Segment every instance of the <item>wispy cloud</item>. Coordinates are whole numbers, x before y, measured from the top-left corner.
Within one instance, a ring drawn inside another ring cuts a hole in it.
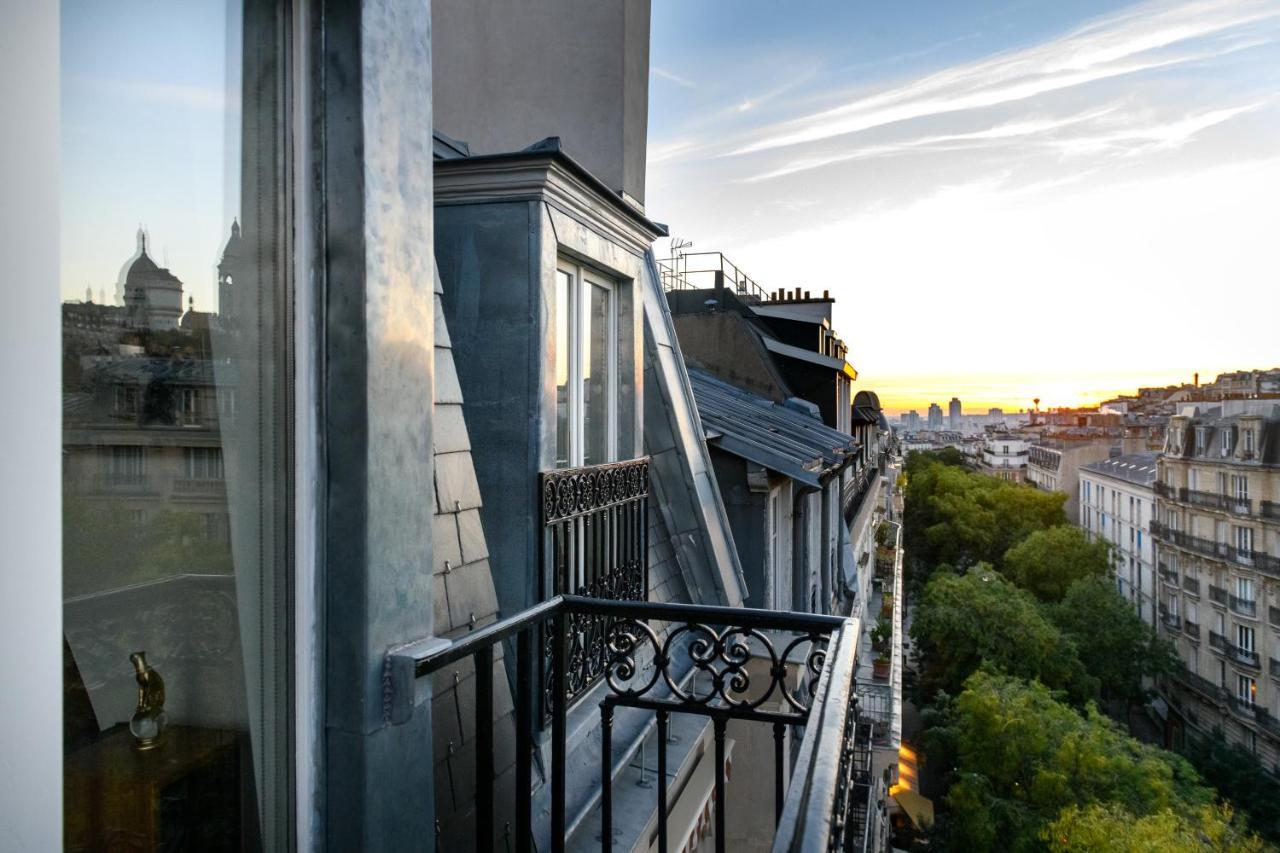
[[[1176,4],[1160,1],[1095,20],[1063,36],[1030,47],[959,65],[905,84],[787,122],[765,128],[733,148],[729,154],[745,154],[823,140],[907,120],[1001,105],[1114,77],[1201,60],[1260,43],[1256,37],[1245,39],[1246,28],[1280,18],[1280,4],[1263,0],[1201,0]]]
[[[100,96],[115,97],[188,108],[208,110],[237,110],[239,105],[238,93],[234,95],[226,88],[145,81],[138,81],[101,77],[75,77],[67,82]]]
[[[697,88],[696,83],[684,77],[662,67],[654,66],[650,69],[650,75],[675,84],[681,87],[689,89],[693,89]]]

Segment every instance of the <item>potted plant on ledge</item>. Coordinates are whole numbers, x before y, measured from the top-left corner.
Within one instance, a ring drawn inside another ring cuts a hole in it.
[[[890,670],[890,658],[882,652],[873,660],[873,677],[876,679],[888,679]]]
[[[881,618],[877,623],[870,633],[873,649],[877,652],[882,652],[887,648],[888,642],[892,636],[892,625],[887,619]]]

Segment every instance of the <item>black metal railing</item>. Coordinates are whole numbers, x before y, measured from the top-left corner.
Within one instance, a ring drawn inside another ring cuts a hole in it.
[[[1184,619],[1183,624],[1183,630],[1186,635],[1192,638],[1198,639],[1200,635],[1200,628],[1199,624],[1189,619]]]
[[[1158,572],[1162,579],[1168,583],[1174,585],[1178,584],[1178,573],[1168,567],[1164,562],[1158,563]]]
[[[1270,519],[1280,519],[1280,502],[1276,502],[1264,500],[1260,502],[1259,510],[1262,517]]]
[[[547,837],[549,850],[563,853],[568,837],[566,769],[569,659],[573,653],[572,626],[593,617],[608,625],[601,694],[600,798],[602,851],[612,850],[612,735],[613,709],[622,706],[653,711],[658,731],[657,849],[668,850],[666,749],[670,714],[687,713],[711,718],[715,744],[715,850],[725,851],[725,732],[730,719],[772,724],[775,744],[775,853],[802,849],[843,850],[846,839],[865,832],[869,790],[870,724],[859,720],[855,697],[857,622],[839,617],[738,608],[595,599],[571,595],[560,595],[453,642],[441,641],[392,653],[387,668],[388,718],[399,723],[411,716],[417,682],[453,663],[472,657],[476,672],[476,850],[495,850],[495,792],[494,691],[495,651],[514,640],[515,730],[514,850],[532,853],[535,836]],[[551,718],[546,739],[551,757],[541,777],[550,788],[549,826],[544,833],[533,824],[537,680],[544,672],[537,662],[537,642],[549,637],[552,655]],[[787,726],[805,728],[788,790],[783,738]]]
[[[767,302],[772,298],[769,292],[719,252],[684,252],[656,261],[664,291],[725,287],[731,289],[738,295],[752,301]]]
[[[614,601],[641,601],[647,598],[649,457],[621,462],[543,472],[539,478],[543,535],[541,559],[544,596],[571,594]],[[605,646],[610,627],[607,617],[571,614],[567,630],[571,640],[566,688],[571,701],[585,694],[603,676],[607,655]],[[544,679],[544,719],[549,719],[553,702],[548,694],[552,683],[550,643],[543,641]]]
[[[1181,583],[1183,590],[1198,597],[1200,593],[1200,581],[1196,578],[1184,575],[1182,578]]]
[[[1249,567],[1276,577],[1280,577],[1280,558],[1250,549],[1244,549],[1189,534],[1172,528],[1165,524],[1152,521],[1151,532],[1157,539],[1188,551]]]
[[[1269,658],[1269,674],[1274,679],[1280,680],[1280,659],[1273,658]]]
[[[843,516],[846,522],[850,522],[856,515],[862,507],[863,503],[875,484],[880,473],[877,467],[863,464],[854,474],[851,480],[842,487],[842,506]]]
[[[1159,613],[1162,623],[1166,629],[1171,632],[1176,633],[1181,630],[1182,623],[1178,615],[1170,612],[1162,605],[1159,609]]]
[[[1210,584],[1208,588],[1209,592],[1209,597],[1212,602],[1219,605],[1226,606],[1227,602],[1227,593],[1225,588],[1220,587]]]
[[[1269,607],[1269,621],[1272,626],[1280,628],[1280,608],[1273,605]]]
[[[1250,617],[1256,617],[1256,612],[1257,608],[1256,601],[1239,597],[1233,594],[1229,594],[1228,599],[1228,605],[1230,610],[1238,614]]]

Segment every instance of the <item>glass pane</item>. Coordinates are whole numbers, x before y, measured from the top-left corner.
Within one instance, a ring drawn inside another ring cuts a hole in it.
[[[571,465],[571,438],[570,361],[571,335],[570,296],[572,285],[572,276],[568,273],[557,269],[556,278],[554,327],[555,333],[556,419],[556,466],[560,469]]]
[[[609,461],[609,434],[611,414],[610,386],[613,368],[609,361],[609,355],[612,350],[610,338],[612,331],[612,291],[595,283],[587,283],[587,324],[583,334],[583,411],[584,417],[583,434],[584,464],[591,465]]]
[[[247,850],[277,848],[288,833],[288,578],[290,394],[287,352],[287,246],[283,240],[284,130],[279,21],[275,3],[206,0],[169,4],[67,0],[62,5],[62,219],[64,714],[65,842],[69,850]]]

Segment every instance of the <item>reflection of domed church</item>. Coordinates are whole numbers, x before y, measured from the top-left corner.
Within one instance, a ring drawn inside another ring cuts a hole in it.
[[[147,253],[145,232],[140,227],[137,233],[138,251],[134,259],[128,265],[123,277],[123,299],[126,310],[127,321],[131,326],[163,330],[176,328],[183,311],[182,300],[183,283],[166,268],[159,267]]]
[[[168,269],[157,265],[147,252],[147,234],[140,226],[137,232],[137,250],[122,266],[117,282],[116,303],[124,306],[123,316],[118,321],[129,327],[167,330],[208,324],[210,320],[219,320],[223,326],[235,318],[237,297],[236,281],[243,269],[243,239],[238,221],[234,221],[217,267],[218,314],[210,314],[194,311],[194,306],[183,315],[183,282]]]

